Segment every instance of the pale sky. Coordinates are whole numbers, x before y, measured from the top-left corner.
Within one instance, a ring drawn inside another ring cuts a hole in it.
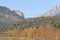
[[[46,12],[53,7],[60,4],[60,0],[0,0],[0,6],[5,6],[11,9],[12,10],[19,10],[23,12],[25,16],[25,18],[32,17],[36,17],[40,15],[41,15]]]

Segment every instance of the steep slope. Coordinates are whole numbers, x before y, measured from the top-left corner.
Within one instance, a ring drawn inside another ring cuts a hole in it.
[[[3,6],[0,6],[0,30],[1,30],[1,28],[5,28],[6,26],[8,26],[8,25],[12,25],[24,19],[24,14],[21,12],[12,11],[9,8]],[[20,13],[18,14],[18,13]],[[18,11],[18,10],[17,11]],[[20,15],[19,15],[20,14]],[[21,16],[22,15],[22,16]]]
[[[58,22],[56,21],[60,21],[60,17],[54,17],[56,18],[52,17],[38,17],[34,18],[30,18],[22,21],[15,25],[17,27],[20,29],[24,29],[31,28],[38,28],[42,26],[52,25],[53,27],[53,23]]]
[[[44,14],[43,15],[44,17],[51,16],[60,16],[60,5],[54,7],[53,8]]]
[[[22,12],[18,10],[13,10],[13,12],[14,12],[21,17],[24,18],[24,16],[23,12]]]
[[[18,21],[21,21],[19,20],[24,18],[25,17],[18,15],[19,14],[15,12],[10,10],[9,8],[4,7],[0,6],[0,21],[7,23],[5,22],[10,23],[14,23]],[[20,11],[19,13],[22,15],[22,13]]]

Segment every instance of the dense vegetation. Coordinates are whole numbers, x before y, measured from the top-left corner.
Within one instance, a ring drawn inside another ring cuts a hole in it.
[[[7,27],[3,27],[0,29],[0,33],[2,31],[6,31],[10,29],[10,30],[15,29],[19,29],[23,30],[29,28],[40,28],[41,26],[45,26],[50,25],[55,27],[58,28],[60,27],[60,17],[39,17],[35,18],[31,18],[25,19],[17,23],[10,25],[4,24],[6,25],[3,25]],[[1,24],[0,23],[0,25],[1,25]]]
[[[29,18],[29,19],[26,19],[16,24],[12,25],[15,26],[17,29],[27,29],[27,28],[39,28],[40,26],[47,26],[47,25],[52,25],[52,26],[55,26],[56,25],[56,26],[60,26],[60,17],[37,17],[37,18]],[[56,24],[57,24],[57,25]]]
[[[14,38],[14,39],[17,38],[16,40],[18,39],[20,36],[21,38],[27,38],[27,40],[29,40],[29,39],[34,39],[34,40],[37,40],[37,39],[40,40],[39,37],[42,37],[42,39],[41,40],[43,40],[44,37],[45,39],[49,40],[49,39],[51,40],[51,39],[53,40],[54,39],[54,36],[56,38],[58,37],[59,38],[60,35],[60,31],[59,28],[60,28],[60,17],[37,17],[37,18],[28,18],[28,19],[25,19],[19,22],[14,24],[16,24],[8,25],[5,28],[2,28],[2,30],[0,31],[0,37],[11,37]],[[4,30],[3,30],[4,29]],[[57,35],[58,34],[58,35]],[[46,36],[47,35],[47,36]]]

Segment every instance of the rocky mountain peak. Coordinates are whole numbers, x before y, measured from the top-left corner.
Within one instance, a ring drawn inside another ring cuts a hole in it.
[[[44,17],[51,16],[60,16],[60,5],[58,5],[54,7],[47,12],[43,15]]]
[[[22,12],[18,11],[14,11],[9,9],[9,8],[2,6],[0,6],[0,23],[4,23],[7,24],[5,23],[9,24],[13,24],[17,22],[21,21],[21,19],[24,19],[24,14]]]
[[[22,13],[20,10],[13,10],[13,12],[14,12],[21,17],[24,17],[23,11]]]

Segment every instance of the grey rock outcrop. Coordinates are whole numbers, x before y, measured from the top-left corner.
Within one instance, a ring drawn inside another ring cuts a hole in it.
[[[15,11],[13,11],[6,7],[2,6],[0,6],[0,25],[4,26],[2,25],[5,24],[14,24],[24,19],[24,14],[21,12],[17,10]]]
[[[51,16],[49,17],[54,16],[60,16],[60,5],[54,7],[53,8],[44,14],[42,15],[45,17]]]

